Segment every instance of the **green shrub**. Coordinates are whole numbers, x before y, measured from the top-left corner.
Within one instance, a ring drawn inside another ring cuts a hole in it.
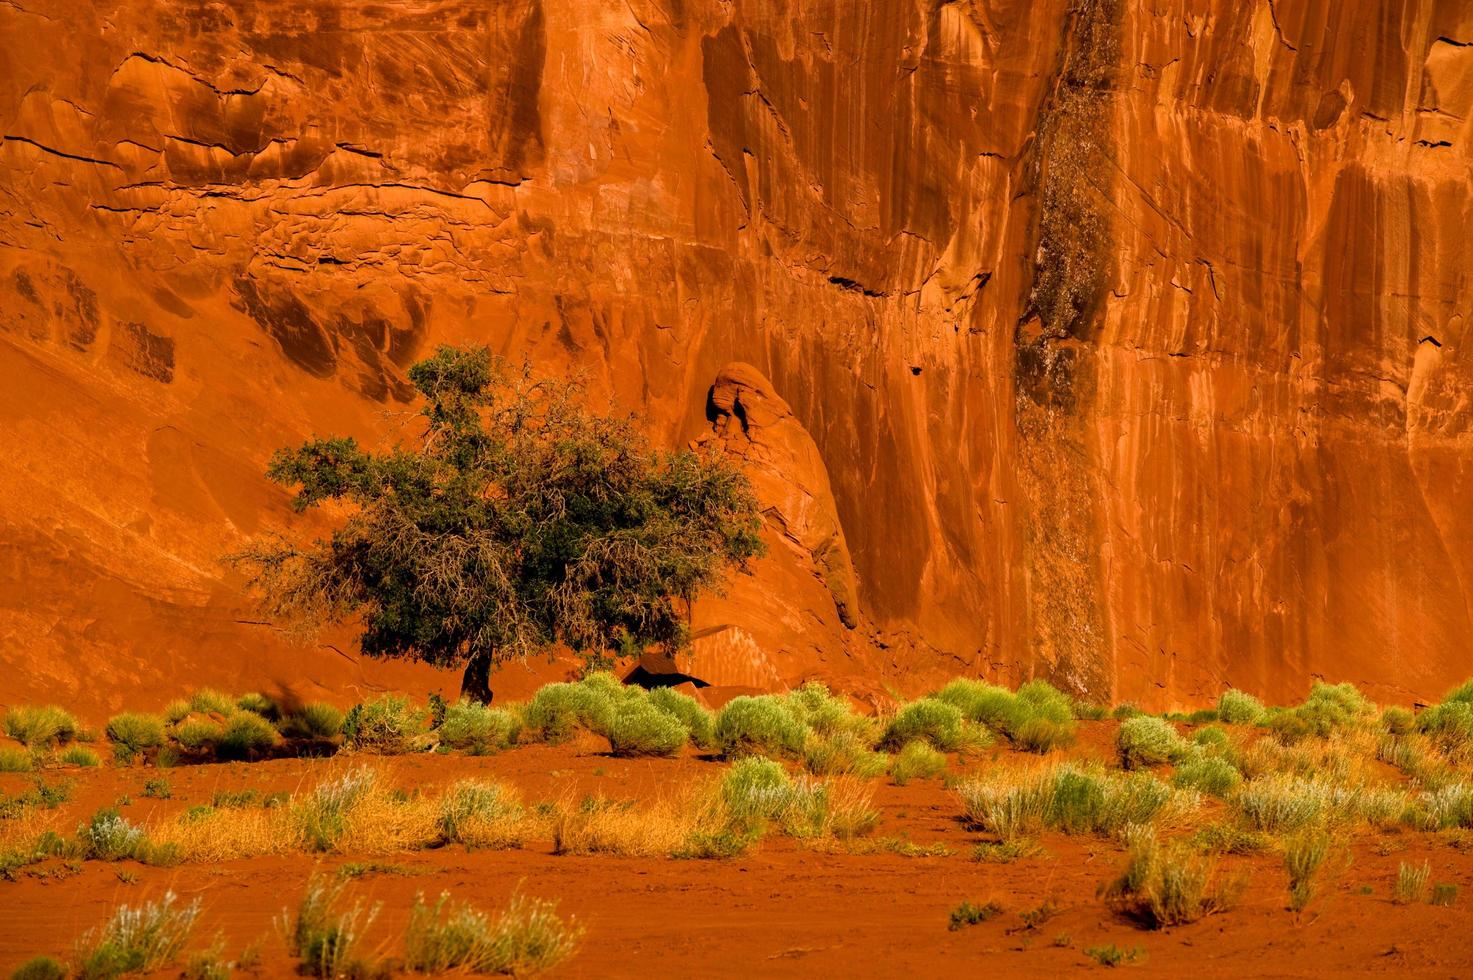
[[[789,710],[800,723],[820,736],[829,737],[844,731],[856,732],[867,726],[867,721],[853,713],[847,700],[834,696],[824,684],[814,681],[809,681],[799,688],[788,693],[784,699]]]
[[[34,766],[32,754],[25,749],[12,746],[0,746],[0,773],[30,772]]]
[[[781,699],[771,696],[739,696],[727,704],[717,716],[714,735],[717,746],[724,756],[761,755],[773,757],[794,757],[802,752],[807,731],[787,708]]]
[[[918,740],[909,743],[897,754],[891,765],[891,776],[896,785],[904,785],[911,779],[922,779],[934,777],[945,771],[947,763],[946,756],[923,741]]]
[[[240,696],[236,701],[235,706],[238,710],[251,712],[269,720],[275,720],[279,715],[279,707],[275,700],[260,692],[252,692]]]
[[[1428,895],[1431,874],[1430,861],[1418,864],[1399,863],[1397,880],[1393,892],[1393,901],[1397,904],[1412,904],[1422,902]]]
[[[96,752],[83,746],[74,745],[69,747],[60,754],[59,759],[64,764],[90,768],[100,766],[100,759]]]
[[[614,710],[614,693],[604,680],[607,674],[595,674],[578,683],[555,683],[539,688],[523,712],[523,728],[529,737],[554,744],[568,740],[580,726],[600,732],[612,717]]]
[[[1025,718],[1011,728],[1008,734],[1015,747],[1021,750],[1040,754],[1044,754],[1071,744],[1074,739],[1074,726],[1072,721],[1061,723],[1042,716],[1034,715]]]
[[[737,759],[722,780],[721,793],[734,826],[744,828],[759,826],[763,821],[780,817],[790,802],[792,781],[781,764],[771,759],[750,756]]]
[[[1433,886],[1432,893],[1428,900],[1431,905],[1441,907],[1450,907],[1454,905],[1460,892],[1459,886],[1454,883],[1440,882]]]
[[[313,702],[291,711],[282,718],[278,726],[283,736],[290,738],[331,740],[342,733],[345,717],[344,713],[333,705],[323,702]]]
[[[919,739],[943,751],[955,751],[962,741],[962,713],[957,707],[940,700],[927,698],[905,704],[886,727],[880,743],[881,748],[895,750]]]
[[[1016,695],[1006,689],[983,681],[967,679],[959,679],[951,682],[931,697],[957,708],[966,719],[984,724],[1000,731],[1000,720],[1017,700]]]
[[[610,743],[612,753],[616,756],[669,756],[677,754],[688,743],[687,730],[679,719],[656,708],[643,700],[632,700],[620,705],[603,731]]]
[[[189,716],[193,710],[189,701],[184,699],[174,699],[164,709],[162,713],[165,723],[171,726],[176,725]]]
[[[1129,949],[1124,949],[1112,944],[1085,948],[1084,953],[1102,966],[1113,968],[1133,962],[1145,955],[1146,951],[1143,947],[1136,947]]]
[[[1374,706],[1350,683],[1334,685],[1317,682],[1312,686],[1309,698],[1293,712],[1310,734],[1322,737],[1355,727],[1374,712]]]
[[[65,980],[68,972],[64,964],[50,956],[38,956],[24,963],[11,973],[11,980]]]
[[[972,780],[957,787],[968,822],[1005,840],[1030,837],[1049,827],[1071,834],[1094,833],[1108,835],[1119,834],[1133,824],[1148,824],[1159,817],[1173,801],[1173,790],[1147,772],[1123,776],[1095,774],[1071,765],[1064,765],[1020,781]]]
[[[574,922],[566,922],[556,914],[556,904],[515,894],[506,910],[494,920],[466,904],[448,905],[449,899],[443,892],[433,907],[425,904],[422,895],[416,898],[406,932],[404,965],[412,971],[434,974],[458,972],[528,976],[548,970],[574,953],[584,931]]]
[[[1296,778],[1276,776],[1254,780],[1242,786],[1231,801],[1250,827],[1272,833],[1297,830],[1322,819],[1326,812],[1330,797],[1323,785]]]
[[[1473,703],[1473,679],[1470,679],[1447,693],[1443,700],[1444,703],[1453,702],[1458,702]]]
[[[1209,752],[1217,752],[1225,750],[1230,747],[1230,739],[1228,733],[1223,729],[1214,725],[1209,725],[1198,730],[1193,734],[1191,739],[1192,743]]]
[[[1127,769],[1148,768],[1181,759],[1187,749],[1187,744],[1172,725],[1160,718],[1144,715],[1121,722],[1117,735],[1117,744],[1122,764]]]
[[[161,900],[136,907],[121,906],[101,929],[87,934],[78,945],[79,967],[77,973],[79,980],[107,980],[127,974],[156,970],[174,961],[182,950],[195,924],[200,908],[198,899],[181,908],[175,908],[176,895],[169,891]]]
[[[5,715],[4,726],[6,734],[33,750],[40,750],[71,741],[77,734],[78,728],[75,718],[65,710],[55,705],[40,706],[20,706],[12,709]]]
[[[111,861],[138,859],[149,843],[145,832],[122,816],[116,809],[103,809],[96,812],[89,822],[78,826],[77,837],[87,857],[98,860]]]
[[[1382,730],[1393,735],[1403,736],[1411,733],[1417,729],[1417,720],[1413,712],[1402,706],[1393,706],[1385,709],[1382,713],[1380,720]]]
[[[498,846],[516,846],[521,842],[515,824],[523,811],[514,794],[498,783],[465,779],[451,787],[441,798],[440,830],[443,843],[458,843],[473,847]]]
[[[441,744],[474,755],[488,755],[509,747],[518,733],[518,722],[509,712],[471,701],[462,701],[446,707],[443,720],[437,731]]]
[[[1044,680],[1036,679],[1025,683],[1018,688],[1017,698],[1030,705],[1034,713],[1051,721],[1062,724],[1073,720],[1073,702],[1069,697]]]
[[[1463,762],[1473,756],[1473,702],[1449,700],[1424,710],[1416,720],[1416,727],[1427,736],[1437,748],[1455,762]]]
[[[296,911],[287,922],[286,936],[289,953],[302,961],[298,972],[319,978],[366,977],[387,974],[381,965],[358,955],[356,947],[378,913],[377,906],[367,910],[357,903],[348,912],[340,912],[336,908],[346,883],[313,877]]]
[[[236,708],[235,699],[224,693],[208,687],[197,691],[192,695],[189,702],[191,711],[200,714],[225,716],[233,713]]]
[[[333,850],[346,829],[349,815],[355,806],[377,786],[377,777],[373,770],[363,766],[343,773],[340,777],[322,782],[303,800],[297,805],[295,815],[309,850],[324,852]]]
[[[224,729],[218,722],[204,718],[187,718],[176,725],[173,731],[173,737],[184,747],[193,751],[212,750],[224,735]]]
[[[959,931],[964,928],[988,921],[1003,913],[1002,907],[997,902],[989,902],[980,906],[965,901],[950,913],[948,927],[949,931]]]
[[[147,798],[162,799],[172,799],[172,788],[168,779],[161,777],[147,780],[144,785],[141,795]]]
[[[870,778],[885,773],[890,764],[890,758],[882,753],[872,751],[867,743],[852,731],[844,730],[829,736],[811,735],[806,741],[803,752],[805,768],[814,775],[823,776],[852,775],[863,778]]]
[[[401,754],[412,750],[414,740],[424,732],[427,712],[413,706],[406,697],[396,694],[385,694],[375,700],[356,705],[350,710],[343,723],[343,732],[346,743],[356,749],[383,754]]]
[[[1333,842],[1329,833],[1320,828],[1312,828],[1302,831],[1289,838],[1285,845],[1285,867],[1289,877],[1290,908],[1298,913],[1306,908],[1317,890],[1316,881],[1320,869],[1330,852]]]
[[[1235,689],[1230,689],[1221,694],[1217,707],[1217,711],[1220,721],[1230,724],[1241,724],[1256,725],[1262,723],[1265,718],[1266,710],[1262,702],[1251,694]]]
[[[1123,874],[1106,892],[1109,903],[1116,911],[1142,921],[1154,929],[1193,922],[1231,907],[1240,891],[1239,882],[1223,883],[1216,881],[1216,866],[1213,861],[1182,847],[1162,848],[1150,828],[1142,828],[1131,834],[1128,864]]]
[[[165,727],[162,717],[155,715],[124,712],[110,719],[105,730],[114,747],[114,751],[120,760],[126,761],[146,750],[163,746],[165,738]]]
[[[650,690],[646,699],[651,706],[679,720],[686,729],[690,742],[698,747],[707,748],[714,746],[714,719],[712,713],[693,698],[666,686]]]
[[[263,717],[250,711],[242,710],[230,716],[224,723],[221,735],[216,745],[216,751],[222,759],[248,759],[271,748],[277,743],[278,734],[274,726]]]
[[[1227,760],[1212,755],[1183,761],[1177,766],[1172,778],[1172,785],[1181,789],[1191,789],[1224,799],[1239,787],[1242,781],[1241,773]]]

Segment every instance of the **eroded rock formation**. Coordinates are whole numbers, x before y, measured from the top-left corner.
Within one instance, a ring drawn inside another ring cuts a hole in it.
[[[833,493],[834,542],[846,542],[853,576],[826,574],[785,647],[820,673],[912,688],[960,672],[1011,680],[1037,673],[1095,697],[1164,705],[1205,699],[1230,682],[1278,699],[1299,695],[1311,677],[1354,680],[1386,699],[1433,695],[1468,671],[1473,535],[1466,331],[1473,105],[1473,8],[1460,0],[973,0],[961,3],[463,0],[363,4],[321,0],[10,0],[0,5],[0,623],[0,700],[67,695],[119,703],[142,690],[308,678],[321,687],[431,682],[326,649],[296,652],[251,618],[217,560],[247,535],[283,523],[285,498],[259,477],[270,450],[316,431],[385,439],[408,397],[402,369],[433,342],[485,342],[554,370],[585,369],[599,398],[642,411],[671,443],[707,432],[706,396],[724,364],[748,362],[810,440]]]

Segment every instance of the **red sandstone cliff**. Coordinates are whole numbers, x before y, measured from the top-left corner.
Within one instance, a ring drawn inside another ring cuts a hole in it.
[[[270,449],[318,431],[382,438],[404,406],[403,368],[432,342],[485,342],[553,369],[586,368],[599,398],[640,410],[673,442],[709,434],[708,392],[725,364],[745,361],[788,415],[808,479],[832,488],[810,541],[844,548],[776,553],[786,564],[703,610],[705,626],[740,628],[783,678],[814,674],[910,688],[960,672],[1013,680],[1036,672],[1103,700],[1200,701],[1230,682],[1279,699],[1299,695],[1311,676],[1354,680],[1385,699],[1432,695],[1467,673],[1473,579],[1473,411],[1462,341],[1473,288],[1464,231],[1473,215],[1473,7],[1464,0],[976,0],[970,3],[759,0],[422,0],[418,2],[2,0],[0,26],[0,701],[65,696],[112,705],[206,681],[240,687],[297,677],[307,688],[432,682],[406,667],[350,664],[352,650],[292,649],[250,618],[216,560],[245,536],[282,521],[284,497],[259,476]]]

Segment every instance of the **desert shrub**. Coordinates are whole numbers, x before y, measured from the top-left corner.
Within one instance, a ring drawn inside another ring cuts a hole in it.
[[[1011,741],[1019,749],[1039,754],[1044,754],[1071,744],[1074,739],[1074,728],[1072,722],[1062,723],[1037,715],[1025,718],[1012,727],[1008,733]]]
[[[770,759],[750,756],[738,759],[730,768],[721,783],[721,794],[734,825],[741,827],[759,826],[763,821],[778,818],[789,804],[792,790],[792,780],[781,764]]]
[[[236,708],[235,699],[220,691],[209,688],[205,688],[192,693],[189,702],[191,712],[209,715],[213,714],[223,716],[233,713]]]
[[[230,716],[225,722],[215,748],[221,758],[232,759],[245,759],[270,748],[276,744],[278,734],[274,726],[263,717],[250,711],[242,710]]]
[[[1473,679],[1470,679],[1452,690],[1444,697],[1443,702],[1462,702],[1473,703]]]
[[[1144,824],[1164,818],[1176,808],[1186,809],[1196,805],[1196,794],[1179,794],[1147,772],[1123,776],[1092,773],[1069,764],[1021,779],[974,779],[957,788],[967,822],[1006,840],[1032,836],[1048,826],[1072,834],[1119,834],[1131,825]]]
[[[1072,742],[1074,735],[1074,704],[1068,697],[1043,681],[1031,681],[1021,686],[1016,694],[984,682],[964,679],[951,682],[932,698],[956,707],[966,720],[977,722],[1005,736],[1018,748],[1042,754]]]
[[[90,768],[100,766],[100,759],[96,752],[83,746],[74,745],[67,748],[60,754],[59,759],[64,764],[73,765]]]
[[[715,742],[724,756],[762,755],[772,757],[794,757],[802,752],[806,734],[804,726],[792,714],[781,699],[771,696],[739,696],[727,704],[718,714],[714,734]]]
[[[437,731],[440,744],[475,755],[489,754],[510,747],[518,732],[517,720],[509,712],[471,701],[463,700],[446,708],[443,720]]]
[[[66,966],[58,960],[48,956],[39,956],[31,959],[22,964],[12,972],[10,980],[65,980],[68,974]]]
[[[422,896],[417,896],[406,931],[404,965],[412,971],[437,974],[455,971],[528,977],[545,971],[572,955],[584,931],[573,921],[566,922],[556,914],[556,903],[515,895],[504,912],[494,920],[466,904],[449,905],[448,895],[442,894],[433,906],[426,905]]]
[[[147,798],[164,799],[172,799],[172,788],[168,779],[161,777],[147,780],[144,785],[141,795]]]
[[[863,778],[869,778],[883,774],[890,765],[890,758],[884,754],[871,750],[868,743],[852,731],[843,730],[828,736],[810,735],[805,744],[803,752],[805,768],[812,774],[822,776],[851,775]]]
[[[1191,742],[1206,751],[1213,752],[1219,752],[1227,750],[1231,744],[1227,731],[1215,725],[1208,725],[1193,733]]]
[[[1242,775],[1228,760],[1213,756],[1185,760],[1177,766],[1172,778],[1172,785],[1178,788],[1192,789],[1217,797],[1226,797],[1242,783]]]
[[[714,720],[711,712],[692,697],[667,687],[650,690],[646,698],[651,706],[679,720],[686,729],[690,743],[706,749],[714,744]]]
[[[1473,703],[1466,701],[1445,701],[1423,711],[1416,721],[1416,726],[1435,746],[1452,760],[1461,762],[1473,757]]]
[[[896,785],[904,785],[911,779],[925,779],[938,775],[944,771],[947,763],[946,756],[923,741],[908,742],[895,757],[891,765],[891,776]]]
[[[107,980],[127,974],[154,970],[173,962],[178,956],[191,934],[200,909],[198,900],[179,908],[175,908],[176,896],[169,891],[161,900],[136,906],[120,906],[101,928],[88,933],[78,944],[77,955],[78,960],[77,977],[83,980]]]
[[[1260,854],[1269,850],[1273,844],[1271,838],[1263,832],[1247,829],[1235,822],[1212,823],[1199,829],[1190,839],[1191,845],[1207,853],[1246,855]]]
[[[679,752],[688,742],[687,728],[679,719],[658,709],[642,699],[621,704],[603,729],[614,756],[671,756]]]
[[[19,706],[10,710],[5,716],[4,727],[6,734],[33,750],[40,750],[71,741],[77,734],[78,728],[75,718],[65,710],[55,705],[40,706]]]
[[[1335,685],[1316,682],[1305,702],[1298,707],[1274,719],[1270,726],[1282,740],[1292,741],[1306,734],[1323,737],[1356,727],[1374,712],[1374,706],[1350,683]],[[1280,720],[1286,718],[1293,720],[1288,722]]]
[[[1172,725],[1160,718],[1143,715],[1121,723],[1117,735],[1117,745],[1123,766],[1128,769],[1148,768],[1177,760],[1183,756],[1187,749],[1187,744]]]
[[[1003,912],[1002,907],[994,901],[978,906],[965,900],[949,914],[948,930],[953,932],[991,920]]]
[[[1139,919],[1155,929],[1193,922],[1231,907],[1241,890],[1238,882],[1218,882],[1215,862],[1183,847],[1162,847],[1151,828],[1139,828],[1131,834],[1128,862],[1124,873],[1106,892],[1109,903],[1118,912]]]
[[[1256,725],[1262,723],[1265,718],[1266,710],[1262,702],[1251,694],[1235,689],[1229,689],[1220,696],[1217,706],[1218,720],[1230,724],[1243,724]]]
[[[163,746],[165,738],[165,725],[160,716],[137,713],[122,713],[111,718],[107,724],[106,731],[120,760],[127,761],[143,751]]]
[[[1271,776],[1248,782],[1240,788],[1231,801],[1248,825],[1255,829],[1271,833],[1297,830],[1324,818],[1328,799],[1325,786],[1298,778],[1279,776]]]
[[[1413,864],[1399,863],[1397,879],[1393,891],[1393,901],[1398,904],[1411,904],[1423,901],[1428,896],[1431,872],[1430,863]]]
[[[1144,713],[1137,705],[1131,702],[1125,702],[1115,707],[1111,713],[1111,717],[1118,721],[1123,721]]]
[[[378,906],[366,909],[356,902],[346,913],[336,909],[346,884],[315,876],[310,882],[294,914],[283,916],[289,953],[302,961],[299,972],[319,978],[362,977],[386,973],[377,964],[358,955],[357,948],[362,936],[377,916]]]
[[[323,702],[314,702],[302,706],[290,712],[281,719],[278,726],[283,736],[291,738],[331,739],[341,734],[345,718],[344,713],[334,706]]]
[[[1329,833],[1321,828],[1308,828],[1287,839],[1284,850],[1284,861],[1289,880],[1290,908],[1297,912],[1306,908],[1316,892],[1318,874],[1330,852],[1333,842]]]
[[[1459,886],[1454,883],[1440,882],[1433,886],[1432,893],[1428,900],[1430,905],[1442,907],[1450,907],[1454,905],[1460,892]]]
[[[1399,706],[1393,706],[1385,709],[1381,714],[1380,723],[1382,730],[1393,735],[1407,735],[1417,729],[1416,716],[1409,709]]]
[[[216,721],[204,718],[188,718],[175,726],[172,733],[175,740],[188,749],[198,751],[214,748],[224,734],[223,726]]]
[[[377,776],[370,768],[361,767],[346,772],[336,778],[321,783],[295,807],[295,815],[304,841],[311,851],[331,851],[346,831],[349,815],[356,805],[377,788]]]
[[[1000,720],[1016,700],[1016,695],[1004,688],[981,681],[968,679],[958,679],[951,682],[931,697],[958,708],[966,719],[984,724],[999,730]]]
[[[279,717],[279,707],[275,700],[260,692],[250,692],[239,697],[235,703],[235,708],[257,714],[269,720],[273,720]]]
[[[920,739],[943,751],[954,751],[962,741],[962,713],[958,708],[943,701],[928,698],[906,704],[897,713],[887,726],[880,742],[882,748],[893,750]]]
[[[96,812],[88,822],[77,826],[77,840],[87,858],[105,861],[136,860],[145,861],[150,855],[150,842],[144,830],[130,822],[115,809],[103,809]]]
[[[166,723],[171,726],[176,725],[190,715],[193,710],[189,701],[185,699],[176,699],[168,703],[163,710],[162,715]]]
[[[1121,948],[1113,944],[1088,947],[1083,952],[1102,966],[1113,968],[1133,962],[1145,955],[1146,950],[1142,947],[1136,947],[1128,949]]]
[[[516,847],[521,842],[520,823],[522,808],[515,792],[500,784],[467,779],[450,787],[441,797],[439,823],[442,840],[446,843],[460,843],[470,847]]]
[[[600,730],[612,716],[614,708],[610,690],[603,682],[594,679],[607,675],[594,674],[579,683],[558,683],[546,685],[539,689],[528,703],[523,713],[523,728],[529,737],[550,743],[559,743],[571,737],[579,726]]]
[[[1413,823],[1426,829],[1443,829],[1473,827],[1473,787],[1463,782],[1452,782],[1433,790],[1420,793],[1417,802],[1417,817]]]
[[[829,737],[846,731],[857,733],[866,728],[869,720],[853,714],[847,701],[832,694],[826,685],[815,681],[809,681],[799,688],[788,693],[784,699],[787,707],[799,723],[820,736]]]
[[[7,773],[30,772],[34,767],[34,761],[31,753],[23,748],[11,746],[0,746],[0,772]]]
[[[375,700],[355,705],[346,716],[343,725],[343,734],[347,744],[359,750],[384,754],[402,754],[412,749],[415,738],[423,732],[427,716],[426,712],[413,706],[403,695],[386,694]]]

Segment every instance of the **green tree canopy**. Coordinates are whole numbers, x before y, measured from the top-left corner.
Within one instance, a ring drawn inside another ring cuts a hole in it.
[[[293,489],[298,513],[330,500],[345,503],[348,516],[331,538],[301,547],[279,537],[256,542],[232,560],[243,567],[269,616],[305,630],[357,618],[363,625],[362,648],[367,655],[416,658],[441,666],[465,666],[464,693],[488,700],[490,670],[498,663],[561,643],[577,651],[604,650],[621,637],[679,647],[687,639],[682,607],[701,592],[718,588],[729,565],[741,566],[761,552],[759,509],[744,475],[723,456],[654,449],[631,417],[594,416],[583,407],[578,384],[534,378],[527,367],[515,372],[485,350],[442,347],[408,372],[424,401],[419,444],[374,454],[349,437],[318,438],[273,456],[267,476]]]

